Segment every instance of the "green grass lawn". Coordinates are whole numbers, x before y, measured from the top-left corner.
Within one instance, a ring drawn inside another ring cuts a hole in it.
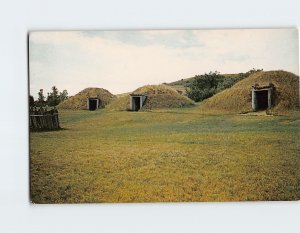
[[[261,200],[296,200],[300,198],[300,145],[299,140],[300,124],[299,115],[279,116],[201,115],[193,108],[146,112],[111,112],[104,110],[90,111],[60,111],[60,122],[64,130],[48,132],[34,132],[30,134],[31,199],[35,203],[111,202],[153,202],[220,201]]]

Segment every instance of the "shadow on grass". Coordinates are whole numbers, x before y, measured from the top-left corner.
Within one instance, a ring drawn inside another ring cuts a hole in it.
[[[57,129],[29,129],[29,132],[32,133],[36,133],[49,132],[60,131],[71,130],[68,128],[59,128]]]

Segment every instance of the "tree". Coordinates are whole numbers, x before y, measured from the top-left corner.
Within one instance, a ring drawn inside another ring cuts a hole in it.
[[[29,95],[29,105],[30,107],[34,106],[34,100],[33,96]]]
[[[45,103],[45,97],[43,93],[43,89],[40,89],[39,93],[38,91],[38,96],[37,105],[39,106],[43,106]]]
[[[58,92],[58,88],[57,90],[56,86],[53,86],[52,88],[52,92],[50,93],[48,93],[47,100],[47,104],[51,106],[55,106],[59,104],[60,100],[60,98]]]
[[[64,100],[68,99],[68,94],[67,90],[62,90],[64,91],[60,92],[59,96],[60,102],[64,101]]]

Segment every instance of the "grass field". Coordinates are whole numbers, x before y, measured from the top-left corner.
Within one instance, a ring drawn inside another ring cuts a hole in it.
[[[65,130],[46,132],[35,132],[30,134],[30,146],[31,198],[34,203],[110,202],[143,202],[228,201],[253,200],[295,200],[300,198],[300,145],[299,140],[300,124],[299,115],[277,116],[211,115],[199,113],[196,108],[162,110],[149,112],[122,112],[99,110],[93,112],[85,111],[60,111],[61,125]]]

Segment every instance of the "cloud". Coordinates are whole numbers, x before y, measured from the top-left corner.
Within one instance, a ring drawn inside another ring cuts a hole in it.
[[[115,94],[132,91],[138,87],[147,84],[157,84],[165,82],[169,82],[207,72],[217,70],[223,73],[245,72],[252,68],[262,68],[266,70],[282,69],[293,72],[298,74],[298,35],[296,30],[279,29],[275,30],[194,30],[180,31],[176,30],[140,31],[79,31],[57,32],[34,32],[30,34],[30,91],[35,97],[40,88],[50,91],[51,86],[55,85],[61,90],[66,89],[72,95],[87,87],[100,87],[105,88]]]
[[[145,31],[84,31],[80,32],[83,36],[93,38],[101,38],[111,40],[142,47],[145,46],[161,45],[166,47],[175,48],[183,48],[198,47],[202,47],[203,45],[198,39],[194,31],[192,30],[147,30]]]

